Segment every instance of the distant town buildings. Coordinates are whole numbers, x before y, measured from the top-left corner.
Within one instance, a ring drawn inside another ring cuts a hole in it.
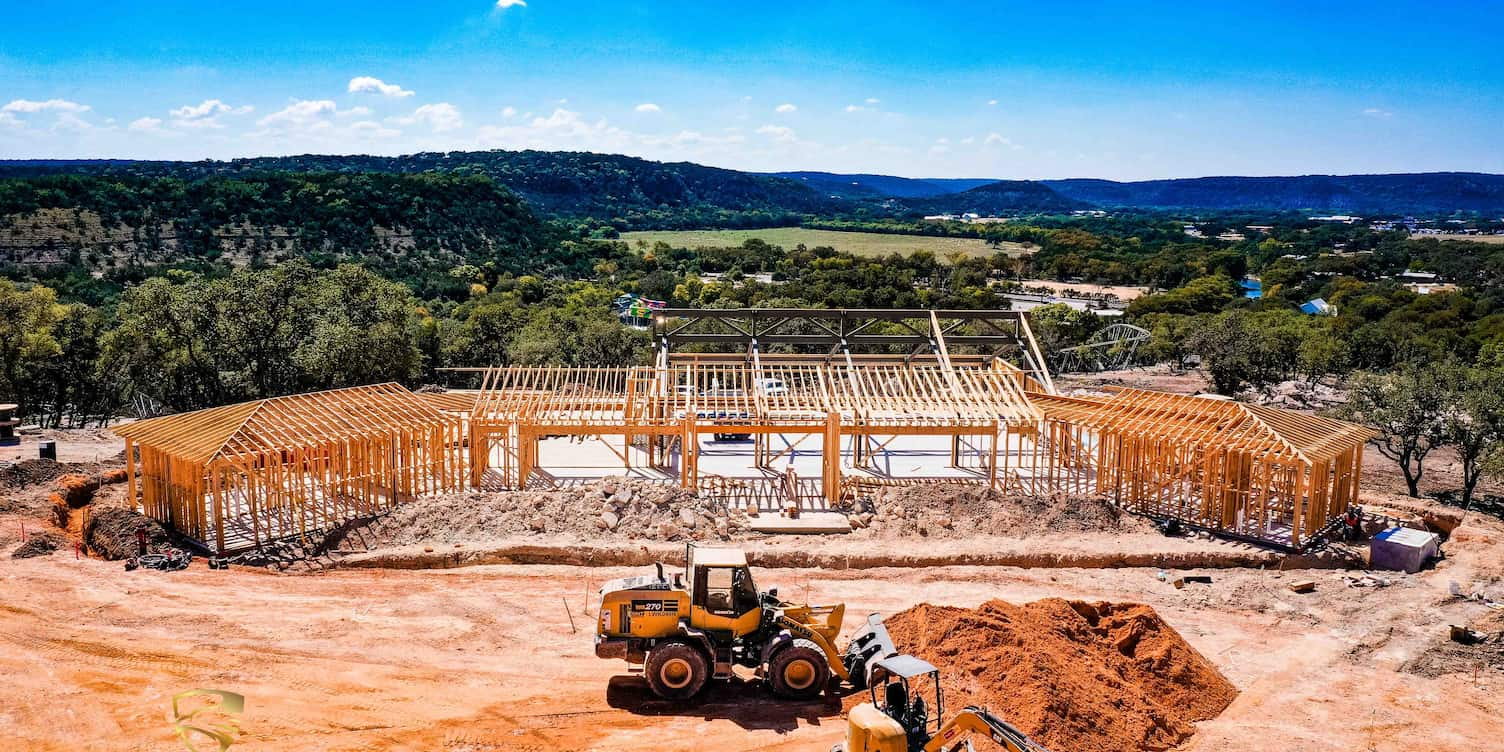
[[[1009,218],[992,216],[981,216],[976,213],[951,214],[925,215],[923,221],[936,222],[958,222],[970,224],[1005,223],[1009,221]]]

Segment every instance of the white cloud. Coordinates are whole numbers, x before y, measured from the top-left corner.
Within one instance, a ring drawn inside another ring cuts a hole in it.
[[[478,129],[478,143],[485,148],[530,148],[544,150],[589,150],[621,153],[631,149],[638,139],[635,135],[611,125],[606,120],[586,121],[578,112],[557,108],[550,116],[532,118],[524,115],[525,123],[513,125],[487,125]]]
[[[351,79],[348,85],[348,93],[359,93],[366,92],[377,93],[385,97],[400,98],[412,96],[415,92],[401,88],[398,84],[388,84],[380,79],[368,76],[360,76]]]
[[[778,105],[775,109],[775,112],[785,114],[794,112],[798,109],[794,104],[788,103]]]
[[[372,111],[369,107],[361,106],[340,110],[336,114],[341,117],[365,117],[371,115]]]
[[[1368,117],[1383,119],[1387,119],[1393,116],[1393,112],[1378,108],[1367,108],[1362,111],[1362,114]]]
[[[766,136],[775,141],[783,143],[789,143],[797,140],[797,136],[793,129],[785,126],[767,124],[756,129],[755,133]]]
[[[326,117],[337,112],[337,105],[332,100],[297,100],[283,109],[259,119],[256,125],[269,129],[305,129],[327,127],[328,123]]]
[[[153,133],[159,133],[163,132],[162,126],[163,122],[161,119],[152,117],[143,117],[133,121],[127,126],[128,130],[136,132]]]
[[[455,130],[461,128],[464,124],[463,118],[459,110],[451,104],[447,103],[424,104],[417,108],[411,115],[391,120],[402,125],[425,124],[435,132],[442,132]]]
[[[19,99],[14,100],[1,107],[0,111],[11,113],[36,113],[48,111],[75,113],[80,113],[90,111],[92,107],[67,100],[55,98],[43,101]]]
[[[866,105],[873,106],[879,104],[880,100],[876,98],[869,97],[865,101]]]
[[[511,106],[506,106],[501,112],[502,118],[510,119],[514,117],[518,114],[516,108]]]
[[[197,105],[186,105],[169,111],[173,126],[184,128],[222,128],[223,124],[218,119],[220,115],[227,114],[241,115],[250,113],[254,108],[250,106],[233,107],[218,99],[208,99]]]
[[[527,3],[523,0],[497,0],[496,5],[496,9],[505,9],[513,7],[526,7]]]
[[[72,111],[60,111],[53,125],[53,130],[61,130],[84,131],[94,128],[94,125],[82,119],[79,115]]]
[[[991,99],[986,103],[990,106],[996,106],[999,102],[999,100],[995,99]]]
[[[866,108],[854,104],[845,106],[845,112],[852,113],[865,111]]]
[[[989,146],[1004,146],[1015,150],[1019,150],[1023,148],[1008,138],[996,132],[991,132],[984,138],[983,144]]]
[[[657,113],[661,112],[660,106],[654,103],[643,103],[638,105],[634,108],[636,112],[643,113]]]
[[[0,111],[0,126],[15,127],[19,128],[24,126],[21,120],[17,118],[14,114],[10,112]]]

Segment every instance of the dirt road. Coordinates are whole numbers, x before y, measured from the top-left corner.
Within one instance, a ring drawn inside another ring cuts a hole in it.
[[[630,570],[547,566],[486,566],[444,571],[342,571],[316,576],[280,576],[249,569],[209,570],[200,563],[181,573],[123,572],[118,564],[56,556],[0,563],[0,737],[10,749],[183,750],[169,728],[172,695],[194,688],[230,690],[247,698],[237,749],[252,750],[793,750],[825,752],[844,732],[837,700],[805,704],[774,701],[755,686],[719,686],[699,704],[684,709],[651,699],[639,678],[625,676],[624,664],[594,658],[586,597],[599,581]],[[870,611],[895,612],[919,601],[972,606],[992,597],[1024,602],[1047,596],[1145,602],[1155,608],[1243,692],[1227,712],[1202,726],[1190,750],[1399,750],[1424,737],[1430,749],[1480,750],[1496,744],[1504,722],[1504,676],[1453,674],[1431,680],[1394,671],[1401,661],[1428,645],[1448,621],[1468,621],[1483,606],[1446,600],[1447,569],[1403,579],[1383,590],[1347,588],[1341,571],[1282,572],[1212,570],[1213,584],[1176,590],[1146,569],[1092,570],[946,567],[922,570],[831,571],[782,569],[763,573],[788,598],[848,602],[849,623]],[[1316,593],[1296,596],[1283,586],[1298,577],[1318,580]]]

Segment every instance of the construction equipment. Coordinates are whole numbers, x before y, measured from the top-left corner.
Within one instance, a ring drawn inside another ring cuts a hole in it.
[[[932,664],[911,655],[901,654],[882,658],[872,664],[868,683],[871,701],[857,706],[848,715],[848,728],[845,742],[832,748],[832,752],[953,752],[972,749],[971,734],[984,734],[1008,752],[1049,752],[1020,730],[983,708],[970,706],[948,721],[944,721],[943,695],[940,687],[938,670]],[[928,705],[923,697],[926,682],[932,687],[933,705]]]
[[[609,581],[600,589],[601,603],[595,639],[597,657],[625,660],[633,670],[642,670],[654,694],[667,699],[687,699],[696,695],[710,678],[730,679],[735,665],[751,668],[779,695],[803,700],[820,695],[832,678],[866,680],[867,665],[880,651],[892,652],[892,643],[875,615],[843,654],[833,647],[844,616],[844,604],[826,605],[793,604],[779,599],[777,590],[757,591],[743,550],[687,546],[685,572],[668,579],[660,563],[655,574]]]

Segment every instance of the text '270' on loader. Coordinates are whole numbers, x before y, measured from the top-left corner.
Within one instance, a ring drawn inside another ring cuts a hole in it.
[[[779,599],[776,589],[757,591],[743,550],[689,546],[686,553],[686,572],[667,578],[660,563],[655,574],[609,581],[602,587],[594,650],[600,658],[623,659],[633,668],[640,666],[654,694],[667,699],[688,699],[699,693],[709,679],[731,679],[734,666],[752,667],[777,695],[804,700],[820,695],[834,677],[862,687],[871,661],[894,653],[891,640],[878,617],[870,617],[864,630],[854,637],[844,654],[833,646],[841,628],[845,605],[792,604]]]
[[[956,752],[973,749],[971,740],[974,735],[986,736],[1007,752],[1049,752],[1020,730],[983,708],[970,706],[946,722],[938,670],[931,664],[914,656],[901,654],[875,660],[869,671],[870,701],[857,706],[849,712],[845,743],[834,746],[830,752]],[[926,702],[926,694],[934,699]]]

